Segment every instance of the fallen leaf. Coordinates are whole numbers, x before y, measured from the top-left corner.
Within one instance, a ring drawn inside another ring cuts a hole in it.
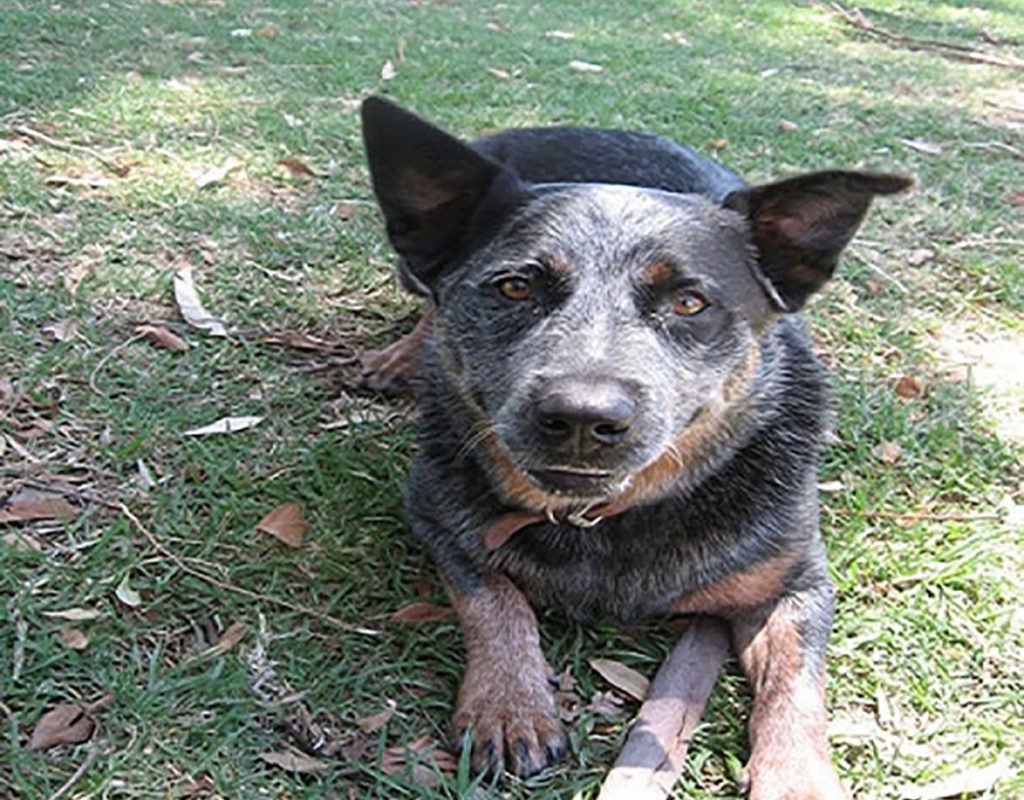
[[[256,36],[267,38],[276,37],[279,33],[276,27],[272,25],[267,25],[255,31]]]
[[[1024,205],[1024,190],[1023,190],[1013,192],[1008,196],[1007,201],[1011,206],[1019,207]]]
[[[262,422],[263,416],[227,416],[219,419],[208,425],[187,430],[182,435],[187,436],[200,436],[235,433],[256,426]]]
[[[719,138],[714,140],[710,144],[711,148],[715,150],[720,150],[725,149],[728,145],[728,140],[725,138]]]
[[[356,720],[356,724],[364,733],[369,734],[373,733],[386,725],[395,715],[397,708],[395,701],[388,699],[386,708],[379,712]]]
[[[927,248],[917,248],[909,252],[906,257],[906,263],[911,266],[919,266],[931,260],[936,256],[935,251]]]
[[[600,691],[595,692],[587,706],[587,711],[600,716],[617,717],[621,716],[623,711],[622,706],[623,700],[610,691]]]
[[[304,774],[320,773],[329,771],[332,766],[329,762],[311,757],[297,751],[289,750],[288,751],[259,753],[258,758],[265,762],[289,772]]]
[[[888,464],[896,464],[900,459],[902,454],[902,450],[900,446],[897,442],[889,441],[885,441],[875,449],[875,455],[884,462]]]
[[[43,546],[39,540],[27,533],[20,531],[13,531],[3,535],[2,540],[4,545],[18,552],[43,552]]]
[[[126,574],[115,590],[115,595],[121,603],[132,608],[136,608],[142,605],[142,599],[138,592],[131,587],[129,582],[130,574]]]
[[[619,662],[609,659],[596,658],[589,660],[591,667],[601,675],[611,685],[639,701],[643,701],[647,694],[650,682],[647,678],[635,670]]]
[[[453,774],[457,766],[456,760],[452,754],[440,747],[430,737],[422,737],[406,744],[387,748],[382,755],[380,768],[385,774],[394,775],[403,773],[411,763],[412,779],[419,785],[435,788],[439,782],[437,772],[447,775]],[[433,761],[436,771],[423,761]]]
[[[823,493],[838,493],[844,490],[844,484],[838,480],[833,480],[831,481],[825,481],[818,484],[819,491]]]
[[[691,43],[682,31],[674,31],[662,34],[662,39],[668,42],[674,43],[683,46],[687,46]]]
[[[569,31],[557,30],[550,30],[545,33],[545,37],[566,40],[571,40],[576,38],[575,33]]]
[[[207,659],[217,657],[228,652],[238,644],[244,637],[247,631],[246,624],[236,621],[229,625],[221,635],[216,643],[199,654],[197,658]]]
[[[921,396],[923,389],[921,380],[915,376],[911,375],[903,375],[897,381],[894,388],[895,394],[904,399],[914,399]]]
[[[331,206],[329,210],[330,215],[344,221],[348,221],[356,216],[359,210],[359,204],[351,201],[339,201]]]
[[[569,68],[579,72],[594,73],[602,73],[604,68],[600,65],[580,60],[574,60],[569,63]]]
[[[136,334],[143,336],[164,348],[178,352],[186,352],[189,348],[188,343],[183,339],[162,326],[146,325],[139,325],[134,329]]]
[[[240,161],[233,157],[228,157],[222,164],[210,168],[203,172],[195,178],[195,183],[197,188],[202,189],[220,182],[224,180],[229,173],[241,165]]]
[[[229,35],[234,38],[247,38],[253,36],[253,30],[250,28],[237,28],[230,31]]]
[[[389,59],[383,64],[380,75],[381,80],[388,81],[392,80],[396,75],[396,70],[393,62]]]
[[[902,139],[898,139],[904,146],[921,153],[932,156],[937,156],[943,154],[943,147],[938,144],[920,140],[910,139]]]
[[[77,321],[70,319],[66,319],[58,322],[47,324],[42,329],[45,333],[49,333],[57,342],[65,342],[73,340],[77,336],[78,330]]]
[[[781,119],[778,124],[779,129],[784,132],[790,132],[798,130],[799,126],[795,123],[789,120],[785,119]]]
[[[499,68],[486,67],[487,71],[492,75],[502,80],[509,80],[511,77],[510,73],[506,70]]]
[[[61,640],[64,645],[75,650],[82,650],[86,649],[89,643],[89,639],[84,632],[77,628],[71,627],[60,628],[59,635]]]
[[[87,705],[75,704],[61,704],[47,712],[35,723],[28,748],[35,750],[45,750],[61,744],[72,744],[87,741],[95,730],[95,713],[113,701],[113,695],[108,694],[94,703]]]
[[[91,273],[92,265],[86,262],[79,262],[72,265],[63,275],[63,283],[65,288],[73,298],[76,294],[79,286],[84,279]]]
[[[44,750],[59,745],[85,742],[90,738],[95,728],[95,721],[85,713],[85,708],[77,704],[62,704],[45,713],[37,722],[34,728],[29,745],[30,750]]]
[[[980,768],[971,768],[949,778],[922,786],[908,785],[901,787],[899,797],[903,800],[939,800],[943,798],[958,798],[968,794],[977,794],[986,792],[1002,779],[1014,773],[1010,759],[1001,759],[986,767]]]
[[[277,164],[284,168],[293,175],[306,179],[318,178],[318,174],[300,159],[296,157],[284,157],[277,160]]]
[[[264,516],[257,525],[257,530],[270,534],[290,547],[297,549],[302,547],[303,535],[308,528],[308,524],[304,521],[301,506],[295,502],[286,502],[273,509]]]
[[[443,606],[427,602],[414,602],[396,611],[390,616],[389,621],[395,623],[404,623],[408,624],[437,621],[446,618],[454,611],[450,606]]]
[[[46,519],[63,519],[69,521],[74,519],[76,515],[75,510],[63,497],[41,495],[34,497],[15,501],[0,509],[0,524],[4,523]]]
[[[180,313],[187,323],[194,327],[205,331],[214,336],[227,336],[227,329],[222,321],[212,316],[201,303],[195,288],[193,277],[193,271],[191,266],[184,266],[175,273],[174,280],[174,289],[175,299]]]
[[[41,612],[43,616],[50,618],[59,619],[76,622],[94,620],[99,618],[103,615],[99,610],[76,607],[57,611],[45,611]]]

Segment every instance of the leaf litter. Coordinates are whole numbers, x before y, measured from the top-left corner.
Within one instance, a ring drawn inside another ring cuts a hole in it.
[[[636,700],[643,701],[646,697],[650,684],[649,680],[639,672],[615,660],[600,658],[589,659],[590,666],[612,686]]]
[[[174,278],[174,294],[179,311],[186,322],[193,327],[204,331],[213,336],[224,337],[228,336],[228,332],[224,322],[215,317],[206,310],[199,298],[194,284],[193,269],[190,265],[185,265],[176,271]]]
[[[45,750],[63,744],[75,744],[87,741],[93,736],[97,722],[97,713],[114,701],[114,694],[106,694],[94,703],[83,705],[76,703],[67,703],[58,705],[48,711],[35,723],[29,744],[29,750]]]
[[[270,511],[257,523],[256,530],[269,534],[293,549],[302,548],[304,533],[310,528],[303,517],[301,506],[294,501],[281,504]]]

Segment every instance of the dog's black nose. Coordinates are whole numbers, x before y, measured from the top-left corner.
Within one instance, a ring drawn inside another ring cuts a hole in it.
[[[576,443],[583,453],[597,448],[618,445],[626,439],[636,410],[636,403],[622,384],[614,380],[577,377],[563,377],[548,382],[540,393],[536,405],[537,423],[543,439],[550,444],[559,445]]]

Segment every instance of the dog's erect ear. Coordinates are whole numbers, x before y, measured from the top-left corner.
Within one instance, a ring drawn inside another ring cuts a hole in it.
[[[910,178],[895,174],[860,172],[828,171],[808,174],[774,183],[737,190],[725,198],[724,206],[746,216],[749,221],[753,243],[757,249],[760,268],[774,295],[773,300],[784,311],[795,311],[832,276],[841,252],[853,236],[864,217],[874,196],[900,192],[913,184]]]
[[[463,246],[475,213],[498,176],[506,173],[499,165],[482,156],[465,143],[384,98],[373,96],[365,100],[361,108],[363,136],[375,193],[384,216],[390,241],[416,279],[430,288],[445,265]]]

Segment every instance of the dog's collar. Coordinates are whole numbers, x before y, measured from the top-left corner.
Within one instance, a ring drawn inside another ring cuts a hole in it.
[[[549,509],[544,512],[518,511],[507,513],[494,520],[485,530],[483,536],[484,549],[488,552],[496,550],[502,546],[514,535],[524,528],[545,522],[555,525],[562,524],[569,524],[579,528],[592,528],[605,519],[619,515],[629,510],[634,505],[623,498],[623,500],[587,507],[570,512],[560,519]]]

